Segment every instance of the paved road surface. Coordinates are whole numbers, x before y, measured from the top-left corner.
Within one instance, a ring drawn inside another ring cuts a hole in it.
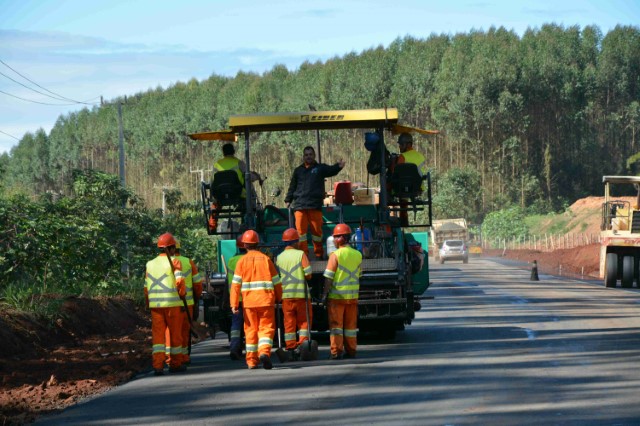
[[[197,424],[242,425],[266,424],[347,425],[527,425],[531,424],[622,425],[640,424],[640,297],[638,290],[606,289],[599,283],[540,276],[540,282],[529,281],[530,271],[473,257],[467,265],[455,262],[432,266],[432,285],[427,294],[436,298],[425,302],[414,323],[398,335],[394,343],[371,339],[360,342],[357,360],[328,361],[327,339],[321,340],[321,360],[310,363],[279,364],[274,356],[274,370],[247,370],[243,363],[229,360],[224,339],[205,342],[194,347],[193,364],[186,374],[158,377],[147,375],[57,415],[40,420],[41,424],[123,425],[140,424],[192,425]]]

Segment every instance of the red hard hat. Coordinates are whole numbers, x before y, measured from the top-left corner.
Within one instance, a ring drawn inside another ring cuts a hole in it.
[[[243,233],[241,240],[242,243],[247,244],[258,244],[259,242],[259,237],[257,233],[253,230],[248,230]]]
[[[242,241],[242,235],[238,235],[236,239],[236,247],[239,248],[244,248],[244,243]]]
[[[351,228],[346,224],[341,223],[336,225],[333,231],[333,235],[334,237],[342,235],[347,235],[352,233]]]
[[[176,241],[174,237],[171,233],[165,233],[161,235],[160,235],[158,239],[157,245],[159,248],[163,248],[176,245]]]
[[[282,235],[282,240],[283,242],[299,240],[299,234],[296,229],[292,228],[289,228],[284,231]]]

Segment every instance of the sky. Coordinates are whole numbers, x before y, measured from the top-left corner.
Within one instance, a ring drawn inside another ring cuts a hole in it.
[[[293,71],[306,61],[313,62],[389,44],[399,37],[409,36],[426,39],[432,34],[456,34],[502,26],[521,35],[529,28],[534,29],[552,22],[565,27],[597,25],[604,34],[618,25],[640,25],[640,0],[528,0],[439,0],[325,0],[321,2],[294,0],[15,0],[0,0],[0,153],[9,152],[25,134],[43,128],[48,134],[60,115],[99,105],[101,95],[106,102],[119,96],[130,95],[192,79],[204,80],[212,75],[235,76],[238,71],[262,73],[282,63]]]

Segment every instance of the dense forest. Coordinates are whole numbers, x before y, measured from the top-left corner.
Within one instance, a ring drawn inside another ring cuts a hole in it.
[[[203,81],[193,80],[107,102],[100,106],[61,116],[49,134],[41,130],[25,135],[16,147],[0,158],[3,187],[5,194],[63,192],[70,186],[74,169],[94,169],[118,175],[118,118],[116,104],[122,102],[126,159],[126,184],[150,206],[159,207],[168,187],[182,195],[185,202],[197,200],[199,178],[209,179],[212,164],[221,154],[219,142],[195,142],[186,137],[189,133],[226,128],[228,117],[233,114],[308,110],[309,103],[320,110],[398,107],[402,124],[441,131],[437,136],[417,137],[417,149],[425,153],[434,179],[436,216],[463,215],[477,223],[489,212],[516,204],[540,212],[557,210],[582,196],[601,193],[601,175],[634,173],[632,156],[638,152],[636,136],[640,122],[640,28],[619,26],[604,35],[597,27],[564,27],[551,24],[527,31],[521,36],[502,27],[453,35],[433,35],[426,39],[404,37],[388,45],[319,62],[303,64],[295,71],[278,64],[262,75],[240,72],[233,78],[214,75]],[[303,146],[316,143],[314,132],[258,135],[251,147],[257,154],[251,167],[267,177],[262,196],[267,196],[277,187],[286,187],[293,167],[300,163]],[[346,169],[335,178],[366,182],[366,153],[361,132],[323,132],[323,162],[348,159]],[[268,202],[282,205],[282,200],[274,199]],[[397,145],[389,143],[390,150],[397,150]]]
[[[640,118],[640,28],[619,26],[604,36],[597,27],[578,28],[547,25],[520,35],[502,28],[452,35],[433,35],[425,40],[406,37],[384,46],[315,63],[304,63],[295,71],[279,65],[261,75],[242,72],[231,78],[217,75],[108,101],[98,107],[60,116],[49,134],[40,130],[25,135],[9,154],[0,155],[0,305],[54,314],[62,300],[51,295],[128,295],[141,301],[145,261],[155,255],[155,238],[167,230],[180,237],[184,250],[202,267],[211,269],[216,257],[215,240],[206,235],[198,205],[200,178],[210,179],[212,163],[221,156],[220,142],[193,142],[187,134],[226,128],[230,114],[309,110],[309,104],[320,110],[398,107],[402,124],[441,131],[438,135],[416,136],[416,148],[425,154],[433,177],[435,218],[464,217],[473,224],[510,223],[498,228],[525,235],[529,230],[513,225],[526,213],[543,213],[560,210],[579,197],[601,193],[602,174],[636,174],[640,159],[636,139]],[[301,162],[302,147],[315,144],[315,132],[261,133],[252,142],[252,168],[268,178],[257,193],[263,201],[282,206],[283,200],[271,194],[278,188],[286,189],[293,168]],[[335,179],[368,182],[362,131],[322,131],[322,160],[329,163],[344,157],[348,165]],[[121,103],[126,161],[126,188],[119,182],[119,130],[117,105]],[[398,147],[387,138],[390,151]]]

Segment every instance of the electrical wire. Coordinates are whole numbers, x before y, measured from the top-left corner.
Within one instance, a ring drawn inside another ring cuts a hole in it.
[[[1,130],[0,129],[0,133],[4,134],[10,137],[19,141],[20,141],[20,139],[12,135]]]
[[[57,104],[41,102],[28,99],[17,96],[0,90],[0,93],[25,101],[44,105],[57,106],[68,106],[77,105],[78,103],[61,104]]]
[[[0,63],[1,63],[26,80],[49,93],[55,95],[58,100],[63,100],[80,104],[91,105],[95,105],[98,103],[87,103],[87,101],[79,101],[65,97],[46,88],[35,82],[16,70],[0,59]],[[23,84],[0,72],[0,74],[25,87],[38,93],[57,99],[52,96],[45,94],[27,86]]]

